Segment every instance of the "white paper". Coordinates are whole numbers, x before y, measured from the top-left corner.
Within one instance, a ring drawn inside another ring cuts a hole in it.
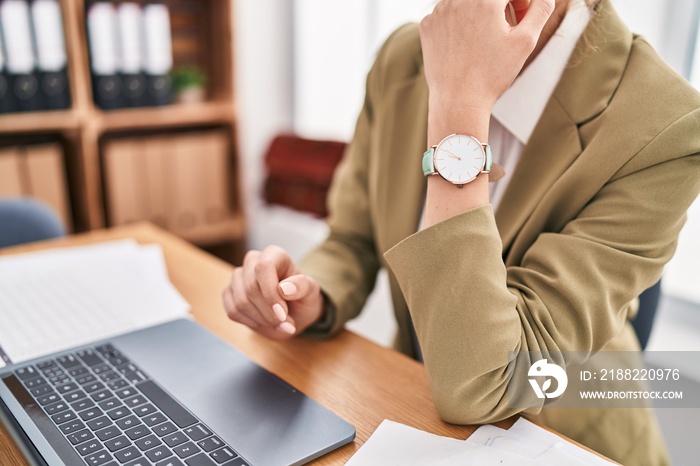
[[[511,429],[506,430],[490,425],[480,427],[465,441],[435,435],[385,419],[368,440],[346,465],[353,466],[500,466],[582,466],[595,465],[608,466],[612,464],[593,454],[574,445],[522,418]]]
[[[351,459],[346,466],[504,466],[539,466],[536,462],[524,457],[490,447],[432,434],[388,420],[384,420],[371,437]]]
[[[533,442],[537,442],[541,444],[547,444],[553,446],[560,444],[562,445],[556,449],[561,449],[571,456],[580,460],[589,465],[607,466],[614,464],[590,452],[570,443],[562,442],[562,438],[555,434],[546,430],[521,417],[509,430],[510,433],[516,434]]]
[[[131,240],[74,248],[62,249],[0,258],[0,346],[14,364],[19,362],[186,316],[189,306],[169,281],[162,252],[158,245],[141,246]]]

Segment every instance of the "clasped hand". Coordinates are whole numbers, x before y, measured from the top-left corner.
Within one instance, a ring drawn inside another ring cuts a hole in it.
[[[438,107],[442,110],[458,107],[462,110],[470,107],[478,114],[488,116],[497,99],[507,90],[521,70],[529,55],[533,52],[544,26],[554,10],[555,0],[518,0],[511,2],[516,12],[516,16],[520,22],[512,27],[506,19],[507,0],[442,0],[435,7],[433,12],[420,22],[420,33],[426,78],[429,89],[431,111]]]
[[[225,289],[222,296],[225,309],[230,319],[245,325],[264,336],[277,341],[285,340],[299,333],[320,318],[323,312],[324,299],[317,282],[312,278],[302,274],[285,250],[276,246],[271,246],[261,251],[249,251],[246,255],[242,266],[235,269],[230,283]]]

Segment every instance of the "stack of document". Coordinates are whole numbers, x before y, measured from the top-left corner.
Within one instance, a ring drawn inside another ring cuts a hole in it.
[[[20,362],[186,316],[190,306],[169,281],[162,251],[159,245],[140,245],[133,241],[127,240],[80,247],[54,250],[0,258],[0,366]]]
[[[394,465],[399,466],[488,466],[492,465],[537,466],[558,466],[562,465],[581,466],[608,466],[614,464],[573,444],[521,417],[509,430],[487,425],[479,428],[465,441],[435,435],[385,419],[371,437],[351,459],[346,466]]]

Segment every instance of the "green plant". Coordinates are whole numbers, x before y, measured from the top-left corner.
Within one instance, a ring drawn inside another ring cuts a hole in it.
[[[173,83],[173,87],[176,92],[180,92],[186,89],[195,88],[202,88],[206,85],[207,77],[200,69],[193,65],[185,65],[173,70],[171,74]]]

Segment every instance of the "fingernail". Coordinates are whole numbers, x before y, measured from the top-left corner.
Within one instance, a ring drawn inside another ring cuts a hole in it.
[[[284,322],[278,326],[278,329],[285,333],[292,335],[295,334],[296,330],[295,326],[289,322]]]
[[[276,317],[281,321],[285,321],[287,316],[285,311],[283,307],[278,303],[277,303],[272,306],[272,309]]]
[[[285,296],[290,296],[297,292],[297,288],[295,284],[291,282],[283,282],[279,285],[282,291]]]

